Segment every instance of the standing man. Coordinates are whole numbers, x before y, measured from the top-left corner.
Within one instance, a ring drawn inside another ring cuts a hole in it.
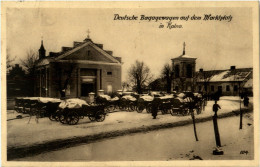
[[[246,95],[244,98],[244,106],[247,107],[248,107],[249,101],[249,99]]]
[[[156,96],[152,102],[151,110],[153,118],[154,119],[156,119],[157,114],[158,110],[159,98],[156,98]]]
[[[219,108],[220,109],[222,108],[217,104],[217,100],[215,100],[215,104],[213,106],[213,111],[215,112],[215,116],[217,116],[217,112]]]

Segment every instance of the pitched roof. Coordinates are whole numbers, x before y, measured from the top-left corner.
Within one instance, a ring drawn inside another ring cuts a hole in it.
[[[197,59],[197,58],[184,54],[181,55],[175,58],[174,58],[170,60],[183,59]]]
[[[211,82],[222,82],[239,81],[243,81],[247,79],[249,77],[253,70],[253,68],[239,68],[241,69],[225,70],[213,70],[209,71],[197,72],[198,80],[198,82],[206,82],[204,81]]]
[[[82,42],[74,42],[74,46],[72,47],[62,47],[62,50],[59,52],[50,52],[48,56],[40,60],[39,59],[38,65],[42,65],[47,63],[51,60],[59,60],[67,56],[68,56],[73,53],[80,49],[85,47],[89,45],[93,47],[94,48],[103,55],[107,57],[113,63],[121,64],[122,63],[118,60],[121,58],[112,56],[112,51],[109,51],[103,50],[103,45],[101,44],[96,44],[90,39],[86,39]]]

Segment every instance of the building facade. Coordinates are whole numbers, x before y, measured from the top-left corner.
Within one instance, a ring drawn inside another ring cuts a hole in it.
[[[109,94],[121,89],[121,57],[114,57],[112,51],[108,51],[103,49],[103,45],[94,43],[89,37],[82,42],[74,42],[73,47],[62,47],[61,52],[53,53],[55,52],[50,52],[49,56],[45,56],[45,50],[43,44],[43,42],[39,50],[39,59],[37,64],[36,71],[35,96],[46,97],[59,97],[63,96],[70,97],[87,97],[91,91],[96,94],[100,90],[104,90],[104,92]]]
[[[183,48],[183,54],[175,58],[171,59],[172,61],[172,67],[174,72],[173,83],[173,90],[178,91],[194,91],[194,81],[196,65],[196,58],[186,55],[185,50],[185,43],[184,41]]]

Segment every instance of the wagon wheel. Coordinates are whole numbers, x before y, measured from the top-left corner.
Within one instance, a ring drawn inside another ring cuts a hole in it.
[[[174,116],[177,114],[177,115],[181,113],[181,110],[178,108],[174,108],[172,107],[171,111],[170,109],[170,113],[173,117]]]
[[[152,109],[152,105],[151,104],[147,104],[146,108],[146,112],[149,113],[151,113]]]
[[[68,124],[70,125],[74,125],[77,124],[80,118],[76,112],[71,112],[67,114],[67,119],[66,119]]]
[[[164,107],[161,111],[163,115],[166,114],[167,114],[167,109],[165,108]]]
[[[89,116],[87,117],[91,120],[89,121],[95,121],[96,120],[95,116]]]
[[[183,116],[190,114],[189,113],[189,109],[187,108],[185,108],[183,109],[184,113],[183,111]]]
[[[108,113],[114,110],[115,107],[112,105],[108,105],[110,106],[106,106],[104,109],[106,113]]]
[[[84,116],[81,116],[78,118],[83,119],[84,119]]]
[[[138,113],[142,113],[143,109],[144,111],[144,106],[142,105],[138,106],[137,107],[137,111]]]
[[[102,111],[98,111],[95,116],[95,118],[97,122],[101,122],[104,121],[105,117],[105,113]]]
[[[129,105],[128,109],[130,110],[128,111],[134,111],[135,110],[135,106],[133,102],[130,102]]]
[[[45,116],[46,112],[46,110],[42,109],[36,114],[40,117],[38,118],[43,118]]]
[[[62,114],[58,116],[59,120],[62,124],[66,124],[67,123],[66,116],[63,114]]]
[[[56,118],[55,113],[54,115],[53,113],[49,115],[49,119],[52,121],[55,121],[56,120],[55,116]]]
[[[170,111],[170,113],[173,117],[175,114],[173,107]]]

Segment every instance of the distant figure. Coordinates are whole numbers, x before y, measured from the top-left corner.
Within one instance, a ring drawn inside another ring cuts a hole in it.
[[[220,109],[222,108],[217,104],[217,100],[215,100],[215,104],[213,106],[213,111],[215,112],[215,116],[217,116],[217,112],[219,108]]]
[[[244,98],[244,106],[247,107],[248,107],[249,101],[249,99],[246,95]]]
[[[158,102],[159,99],[158,98],[154,98],[154,100],[152,102],[151,110],[153,118],[154,119],[156,119],[157,114],[158,110],[158,106],[159,100]]]

